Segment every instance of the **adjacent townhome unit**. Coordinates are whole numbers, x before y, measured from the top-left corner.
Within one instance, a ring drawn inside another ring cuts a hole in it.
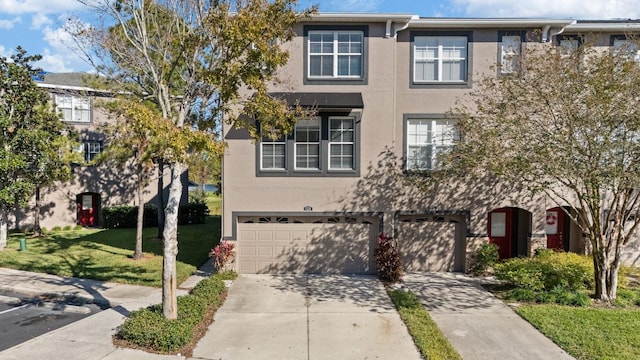
[[[73,165],[73,177],[70,181],[56,184],[52,187],[40,190],[40,226],[48,228],[80,225],[86,227],[101,227],[101,210],[105,207],[127,205],[136,205],[136,189],[135,178],[131,176],[134,168],[127,166],[115,168],[110,166],[92,164],[93,159],[104,150],[108,144],[100,128],[114,119],[97,105],[101,102],[113,100],[113,96],[107,92],[92,89],[86,84],[91,75],[84,73],[46,73],[36,80],[38,86],[48,90],[61,119],[73,127],[79,135],[80,146],[78,150],[82,155],[83,162]],[[12,219],[11,227],[26,229],[32,228],[34,223],[34,207],[17,211]],[[152,178],[144,193],[145,203],[157,204],[157,175]],[[187,200],[186,172],[183,177],[183,201]],[[165,171],[164,192],[168,195],[169,171]]]
[[[234,241],[238,250],[236,268],[240,273],[375,273],[374,248],[382,231],[398,240],[406,271],[466,271],[471,256],[478,245],[490,241],[499,245],[501,258],[530,255],[537,247],[550,247],[584,253],[585,239],[554,202],[542,196],[526,196],[521,184],[506,184],[453,182],[426,194],[405,180],[407,172],[436,170],[438,152],[456,144],[458,137],[455,118],[446,115],[459,99],[474,88],[474,79],[483,73],[502,77],[518,70],[514,60],[526,46],[577,46],[585,34],[591,34],[603,48],[620,46],[628,32],[640,29],[635,22],[590,22],[567,19],[463,19],[429,18],[398,14],[346,14],[328,13],[316,15],[295,27],[294,41],[283,45],[290,51],[290,62],[279,71],[282,83],[274,87],[270,95],[292,104],[315,109],[315,115],[298,121],[293,132],[276,139],[266,136],[256,141],[243,129],[227,126],[222,131],[227,145],[223,163],[223,240]]]

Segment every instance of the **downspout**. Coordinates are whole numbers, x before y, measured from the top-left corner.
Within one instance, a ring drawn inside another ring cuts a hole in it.
[[[551,42],[553,37],[560,34],[564,32],[566,25],[557,30],[553,31],[550,31],[551,25],[546,25],[543,27],[542,38],[542,42]],[[575,20],[570,24],[566,24],[568,25],[575,24],[577,20]]]

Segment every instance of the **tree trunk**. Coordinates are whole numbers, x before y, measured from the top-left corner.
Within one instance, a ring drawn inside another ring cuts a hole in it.
[[[165,218],[164,207],[165,207],[164,200],[164,161],[161,157],[158,161],[158,179],[157,183],[158,187],[157,192],[157,200],[158,202],[157,207],[158,229],[158,233],[157,238],[162,241],[163,235],[165,222]]]
[[[174,163],[171,167],[171,183],[169,195],[165,212],[165,223],[163,235],[163,242],[164,246],[163,257],[163,281],[162,298],[163,314],[168,319],[177,319],[176,274],[176,258],[178,251],[178,241],[177,237],[178,219],[178,210],[182,193],[182,189],[181,176],[186,167],[185,163]]]
[[[143,258],[143,252],[142,248],[143,238],[143,232],[144,210],[143,198],[144,182],[143,180],[144,176],[142,166],[138,166],[137,196],[138,208],[137,220],[136,237],[136,243],[134,252],[133,259],[137,260]]]
[[[613,259],[603,250],[599,250],[599,253],[593,252],[594,267],[595,289],[595,298],[599,300],[610,302],[615,300],[617,296],[618,275],[620,266],[620,261],[614,257]]]
[[[38,186],[35,190],[35,199],[34,220],[34,236],[38,237],[42,237],[44,235],[41,228],[40,223],[41,198],[40,197],[40,187]]]
[[[4,211],[0,213],[0,250],[4,250],[6,248],[7,244],[8,224],[7,215]]]

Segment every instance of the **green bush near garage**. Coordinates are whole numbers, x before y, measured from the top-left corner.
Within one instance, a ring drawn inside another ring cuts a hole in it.
[[[519,301],[546,303],[556,303],[565,305],[584,306],[590,304],[590,298],[583,290],[593,288],[594,275],[592,263],[588,257],[572,253],[557,252],[545,249],[540,249],[533,258],[514,258],[495,265],[495,277],[505,282],[511,288],[506,294],[507,298]]]
[[[119,341],[127,345],[143,348],[149,351],[163,353],[174,353],[185,347],[192,345],[198,340],[196,328],[201,324],[206,326],[215,312],[222,303],[226,295],[226,289],[223,279],[235,278],[235,274],[228,274],[220,273],[211,276],[201,281],[192,289],[188,295],[178,297],[177,301],[178,309],[178,318],[174,320],[169,320],[164,317],[160,305],[154,305],[146,308],[131,312],[130,316],[120,328],[115,337]],[[208,318],[207,314],[212,314]]]
[[[138,206],[115,206],[113,207],[106,207],[102,209],[102,227],[107,228],[135,228],[137,223],[137,216]],[[206,203],[202,202],[193,202],[179,206],[178,215],[178,225],[200,224],[204,224],[206,218],[210,213]],[[144,227],[157,227],[157,207],[152,205],[144,205],[144,219],[143,221]]]

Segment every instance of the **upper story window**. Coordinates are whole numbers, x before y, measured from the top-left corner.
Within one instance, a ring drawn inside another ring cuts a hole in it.
[[[368,30],[368,26],[344,25],[305,25],[304,30],[305,41],[304,54],[305,73],[304,78],[305,83],[314,84],[366,84],[367,54],[366,54]]]
[[[627,56],[632,60],[636,62],[640,62],[640,47],[637,42],[632,41],[623,35],[616,35],[611,37],[611,44],[613,48],[614,53],[618,54],[621,53]]]
[[[358,146],[358,116],[343,115],[337,114],[325,114],[309,119],[302,119],[297,122],[293,134],[274,140],[264,136],[259,145],[259,164],[258,174],[264,176],[357,176],[358,164],[357,150]]]
[[[460,138],[456,120],[415,116],[405,116],[405,170],[432,170],[437,169],[437,158],[439,154],[454,146]]]
[[[363,33],[358,31],[310,31],[308,35],[309,78],[361,78],[363,75]]]
[[[316,118],[312,119],[300,120],[296,123],[295,130],[295,169],[300,170],[300,169],[319,170],[320,168],[320,118]]]
[[[83,154],[84,159],[85,163],[89,163],[95,159],[103,150],[103,143],[100,141],[91,141],[83,140],[78,150],[79,152]]]
[[[507,75],[516,73],[520,71],[520,64],[522,52],[522,45],[524,36],[521,32],[513,33],[508,32],[504,33],[500,32],[499,35],[499,72],[503,75]]]
[[[558,49],[562,57],[569,57],[573,53],[578,50],[581,44],[581,38],[576,35],[567,35],[558,38]]]
[[[90,100],[88,97],[82,96],[55,94],[54,99],[57,110],[60,112],[64,121],[75,122],[91,122],[91,113]]]
[[[286,170],[286,137],[283,135],[278,138],[274,139],[264,134],[260,143],[260,169],[277,170]]]
[[[465,82],[467,78],[467,36],[416,36],[414,39],[414,82],[420,83],[437,82]]]

